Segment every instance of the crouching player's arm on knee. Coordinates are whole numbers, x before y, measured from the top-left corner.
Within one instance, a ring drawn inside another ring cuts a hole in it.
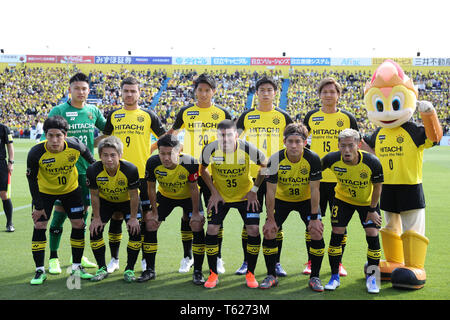
[[[276,234],[278,230],[274,216],[275,198],[276,191],[277,187],[276,183],[266,182],[266,210],[267,218],[265,223],[263,227],[263,232],[264,236],[268,239],[272,239]]]
[[[381,226],[382,220],[382,219],[381,215],[376,212],[375,208],[376,208],[380,199],[382,187],[382,183],[374,183],[373,186],[372,197],[370,207],[371,208],[368,213],[366,221],[367,222],[371,219],[377,226]]]
[[[148,193],[151,209],[147,214],[145,218],[145,219],[148,231],[157,229],[159,225],[158,218],[157,198],[156,193],[156,181],[147,181]]]
[[[202,165],[200,165],[200,174],[205,183],[209,189],[211,193],[211,195],[208,203],[207,212],[209,212],[214,206],[215,211],[216,213],[218,209],[218,205],[220,202],[225,203],[224,199],[223,198],[217,190],[214,185],[211,177],[206,167]]]
[[[103,225],[101,220],[100,213],[100,209],[99,190],[97,189],[90,189],[91,198],[92,214],[92,218],[89,229],[92,236],[98,233],[101,229]]]
[[[320,194],[320,180],[316,180],[314,181],[310,181],[311,199],[311,219],[309,222],[308,226],[308,230],[311,234],[314,233],[322,235],[323,231],[323,225],[322,221],[317,218],[319,212]]]
[[[194,232],[195,231],[202,229],[204,222],[204,216],[200,214],[199,210],[199,206],[200,196],[198,185],[196,181],[188,183],[190,191],[192,204],[192,214],[190,220],[190,225]]]
[[[139,222],[137,218],[137,214],[139,205],[139,196],[138,189],[131,189],[129,190],[130,200],[130,218],[127,223],[127,228],[131,235],[132,234],[137,234],[141,231],[140,230]]]

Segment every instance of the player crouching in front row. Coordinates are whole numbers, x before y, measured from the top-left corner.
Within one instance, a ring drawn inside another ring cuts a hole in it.
[[[144,235],[143,250],[147,268],[139,279],[139,283],[156,278],[155,267],[155,260],[158,246],[157,237],[157,232],[160,225],[171,213],[175,207],[182,207],[184,215],[190,217],[190,223],[193,233],[193,240],[192,247],[194,264],[193,283],[199,285],[203,285],[205,281],[202,274],[202,268],[205,248],[204,241],[204,219],[200,199],[199,188],[197,183],[199,167],[194,158],[186,154],[181,154],[181,144],[174,135],[166,134],[157,141],[158,155],[151,156],[147,161],[145,176],[147,181],[149,197],[151,205],[151,212],[145,216],[146,229]],[[156,182],[158,182],[158,192],[156,188]]]
[[[327,290],[334,290],[340,285],[339,272],[339,265],[342,255],[341,243],[346,228],[355,210],[358,211],[361,223],[366,233],[366,240],[368,244],[367,259],[368,271],[374,268],[378,268],[381,252],[378,233],[382,221],[378,204],[384,179],[382,167],[378,158],[372,154],[359,150],[361,142],[359,133],[353,129],[345,129],[338,135],[338,145],[339,151],[330,153],[322,158],[322,171],[329,167],[337,178],[337,182],[331,216],[332,230],[329,246],[328,253],[332,276],[325,288]],[[366,285],[369,293],[379,293],[379,284],[376,275],[366,274]]]
[[[266,195],[267,219],[263,229],[264,236],[263,245],[263,251],[268,275],[260,285],[260,289],[267,289],[278,284],[275,269],[278,250],[276,236],[280,226],[284,223],[291,211],[298,211],[307,228],[307,231],[311,237],[311,241],[307,245],[308,253],[311,263],[311,270],[309,286],[312,290],[320,292],[324,290],[319,278],[319,274],[324,253],[325,244],[323,238],[323,226],[319,210],[319,202],[320,198],[319,189],[321,174],[321,164],[319,156],[314,152],[304,148],[307,142],[308,131],[304,125],[293,123],[286,127],[283,134],[286,148],[281,150],[270,157],[268,167],[267,190]]]
[[[90,281],[100,281],[108,276],[107,268],[105,260],[105,244],[103,238],[103,234],[104,226],[110,221],[113,214],[118,213],[122,214],[127,224],[127,228],[129,232],[129,240],[127,248],[128,259],[124,274],[124,279],[127,283],[135,281],[134,268],[141,246],[141,242],[140,227],[138,219],[139,197],[138,191],[139,183],[139,176],[137,167],[130,162],[121,159],[123,151],[123,145],[120,139],[114,136],[110,136],[101,141],[98,146],[98,150],[101,161],[97,161],[87,169],[87,185],[90,190],[93,213],[92,220],[90,226],[90,237],[91,247],[99,268],[95,275]]]

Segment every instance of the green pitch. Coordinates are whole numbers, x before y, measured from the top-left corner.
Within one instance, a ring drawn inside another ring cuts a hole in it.
[[[15,140],[16,159],[12,182],[12,199],[15,209],[13,217],[16,232],[10,233],[4,232],[5,220],[4,214],[0,214],[0,300],[11,299],[15,300],[52,299],[64,300],[73,299],[91,300],[96,299],[108,300],[112,299],[185,300],[340,300],[450,300],[450,243],[447,236],[449,231],[450,153],[450,147],[436,147],[425,151],[424,161],[424,187],[427,205],[426,234],[430,241],[426,260],[427,282],[423,289],[416,291],[393,290],[390,283],[382,282],[381,293],[374,295],[367,294],[363,272],[367,249],[364,232],[355,214],[348,229],[348,241],[342,262],[350,275],[341,279],[341,287],[333,292],[315,293],[307,287],[308,276],[301,275],[306,259],[304,239],[304,226],[296,213],[291,213],[284,226],[284,240],[281,262],[289,276],[279,279],[279,286],[270,290],[248,289],[245,285],[243,276],[234,275],[234,271],[241,265],[243,258],[240,238],[242,223],[237,211],[231,210],[225,221],[222,256],[225,263],[226,273],[219,277],[220,282],[217,288],[210,290],[191,284],[192,273],[178,274],[179,263],[182,257],[180,230],[181,210],[174,211],[162,225],[158,233],[158,252],[156,260],[157,279],[149,282],[128,284],[123,281],[123,269],[126,264],[126,247],[128,236],[125,231],[120,250],[120,269],[98,284],[82,280],[78,290],[75,283],[67,283],[68,275],[65,271],[70,265],[70,223],[66,221],[59,254],[63,273],[56,276],[48,274],[46,282],[40,286],[32,286],[28,283],[34,275],[34,264],[30,250],[33,225],[31,217],[30,198],[25,174],[26,155],[33,143],[27,140]],[[328,258],[325,253],[321,271],[322,283],[326,284],[331,276]],[[258,281],[262,281],[266,273],[263,255],[261,251],[255,273]],[[329,216],[327,212],[324,236],[327,248],[331,230]],[[95,261],[86,235],[85,254],[91,261]],[[135,269],[138,276],[141,271],[140,256]],[[208,275],[207,261],[205,257],[204,276]],[[48,244],[45,258],[48,271]],[[108,247],[106,259],[110,259]],[[95,269],[88,269],[91,273],[95,273]],[[107,243],[107,231],[104,236]]]

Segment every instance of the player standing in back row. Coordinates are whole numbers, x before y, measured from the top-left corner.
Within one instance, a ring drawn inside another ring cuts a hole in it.
[[[237,128],[242,138],[250,142],[263,152],[267,158],[284,147],[283,140],[283,132],[286,126],[293,122],[289,115],[284,111],[278,108],[274,107],[274,102],[277,92],[277,83],[272,79],[265,76],[256,81],[256,92],[258,99],[258,106],[243,113],[239,118],[237,122]],[[281,225],[277,235],[277,243],[278,249],[276,269],[277,276],[286,276],[286,273],[279,262],[281,251],[283,236]],[[235,273],[242,275],[247,273],[247,262],[246,253],[247,239],[246,228],[242,229],[242,244],[244,252],[244,261],[242,265]],[[258,190],[258,200],[262,208],[266,191],[266,182],[264,181]],[[251,164],[251,176],[255,181],[258,171],[258,166]]]
[[[135,77],[126,77],[121,84],[121,93],[124,105],[123,107],[113,111],[108,115],[106,124],[103,132],[105,136],[113,135],[119,138],[123,144],[123,159],[131,162],[138,168],[140,181],[140,197],[143,215],[145,220],[146,213],[150,210],[150,202],[148,197],[147,186],[145,179],[145,170],[146,162],[152,153],[151,134],[159,137],[166,133],[160,118],[151,110],[139,107],[140,89],[140,83]],[[119,217],[114,216],[110,223],[110,243],[112,258],[108,266],[108,272],[112,272],[119,268],[118,252],[122,235],[121,226],[123,220]]]
[[[204,146],[216,140],[217,132],[217,125],[223,120],[232,118],[231,114],[225,109],[218,107],[213,104],[213,97],[216,91],[216,83],[213,77],[205,73],[197,77],[194,81],[194,94],[196,98],[196,104],[187,106],[181,109],[178,113],[174,123],[168,134],[177,135],[179,130],[184,129],[185,131],[183,149],[183,153],[188,154],[198,161]],[[188,272],[193,263],[191,247],[193,236],[189,222],[189,217],[183,215],[181,222],[181,232],[184,251],[184,256],[180,264],[179,272]],[[204,203],[206,208],[210,195],[210,191],[200,175],[198,178],[198,184],[200,188],[200,194],[203,194]],[[221,243],[223,239],[223,228],[221,227],[219,231],[219,245],[218,264],[217,269],[219,273],[224,273],[225,271],[221,257]]]
[[[318,91],[322,106],[314,110],[309,111],[304,118],[303,123],[307,128],[311,137],[310,149],[315,152],[322,158],[330,152],[338,151],[338,136],[341,131],[347,128],[351,128],[358,131],[356,118],[350,113],[337,107],[342,91],[342,87],[333,77],[323,79],[319,84]],[[331,212],[332,203],[334,198],[334,190],[337,180],[333,173],[329,169],[322,171],[322,179],[320,183],[320,210],[323,218],[326,213],[328,203]],[[303,272],[305,274],[311,274],[311,259],[308,258],[307,266]],[[340,262],[339,271],[340,276],[346,276],[347,272]],[[344,251],[345,245],[347,241],[346,231],[342,241],[342,250]],[[305,234],[307,245],[310,241],[310,237],[308,233]]]
[[[57,115],[61,116],[69,123],[69,129],[66,135],[76,137],[81,142],[86,145],[90,152],[94,154],[94,136],[95,128],[103,130],[106,122],[105,118],[97,107],[86,103],[89,93],[89,79],[84,73],[77,73],[69,79],[69,92],[72,98],[64,103],[53,108],[49,113],[48,118]],[[49,273],[54,274],[60,274],[61,270],[57,252],[58,251],[63,229],[63,225],[67,217],[65,210],[58,199],[55,203],[53,215],[50,226],[49,235],[50,256],[49,263]],[[89,189],[86,185],[86,173],[89,163],[81,157],[76,164],[78,172],[78,182],[82,191],[84,207],[84,221],[86,222],[88,215],[88,210],[91,203]],[[86,257],[82,257],[82,263],[83,267],[96,267],[96,264],[88,261]],[[40,138],[45,141],[45,134]]]

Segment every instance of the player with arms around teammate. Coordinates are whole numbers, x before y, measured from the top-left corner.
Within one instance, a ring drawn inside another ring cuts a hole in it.
[[[235,123],[231,120],[224,120],[218,125],[217,140],[205,146],[202,153],[200,171],[205,182],[211,191],[211,195],[208,205],[208,225],[205,240],[208,263],[210,270],[210,275],[205,284],[205,288],[213,288],[218,284],[217,265],[218,243],[218,234],[220,226],[231,208],[237,208],[244,222],[248,236],[247,249],[248,270],[246,274],[246,282],[248,287],[257,289],[258,283],[255,278],[254,273],[260,248],[261,240],[259,228],[261,205],[258,201],[256,192],[265,177],[260,173],[253,184],[250,172],[250,162],[254,162],[262,168],[266,170],[266,159],[263,153],[250,143],[239,139]],[[207,171],[211,169],[211,174]]]
[[[258,104],[256,108],[248,110],[241,115],[237,122],[237,127],[242,139],[251,143],[264,153],[267,158],[278,151],[283,148],[283,132],[286,126],[293,122],[289,115],[284,111],[274,106],[274,101],[278,90],[276,82],[271,78],[264,76],[256,81],[256,92],[258,99]],[[286,276],[286,272],[283,269],[280,263],[280,259],[283,237],[282,225],[281,225],[277,235],[277,244],[279,250],[277,256],[276,272],[278,276]],[[258,200],[262,207],[266,191],[266,182],[264,181],[258,191]],[[235,273],[241,275],[246,274],[247,268],[246,257],[243,264]],[[245,258],[247,236],[245,226],[242,232],[242,242]],[[251,164],[251,171],[252,178],[256,179],[258,172],[258,166]]]
[[[0,123],[0,196],[3,203],[3,207],[7,221],[6,226],[6,232],[14,232],[15,230],[12,222],[13,206],[9,195],[8,194],[8,188],[10,188],[10,181],[14,166],[14,153],[13,140],[12,136],[8,127]],[[6,150],[8,154],[8,161],[6,161]]]
[[[309,111],[304,118],[303,123],[307,128],[311,137],[310,149],[318,154],[322,158],[330,152],[338,151],[338,136],[341,131],[347,128],[351,128],[358,131],[356,118],[350,113],[337,107],[342,91],[341,85],[333,78],[331,77],[324,79],[319,83],[318,92],[321,102],[321,107],[314,110]],[[328,168],[322,172],[322,179],[320,183],[320,207],[323,218],[326,213],[328,203],[331,212],[332,203],[334,198],[334,191],[337,181],[335,176]],[[347,272],[341,263],[339,267],[339,275],[346,276]],[[310,274],[310,261],[308,261],[307,266],[303,272],[305,274]],[[342,245],[343,252],[347,241],[347,233],[345,232]],[[309,234],[307,233],[306,238],[309,242]]]
[[[323,226],[319,210],[319,185],[321,177],[321,161],[317,154],[303,147],[307,144],[308,131],[304,125],[293,123],[286,127],[283,134],[286,148],[281,150],[270,157],[268,165],[269,173],[267,180],[266,204],[267,210],[267,219],[263,229],[264,236],[263,245],[263,252],[267,267],[268,275],[260,285],[260,289],[267,289],[278,284],[275,270],[277,249],[276,236],[279,227],[284,223],[291,211],[298,211],[311,237],[310,246],[306,248],[310,251],[311,263],[311,271],[309,286],[312,290],[320,292],[324,290],[319,278],[319,274],[324,253],[325,244],[323,238]]]
[[[87,76],[82,73],[77,73],[69,79],[69,93],[72,95],[70,100],[53,108],[49,113],[49,117],[57,115],[62,116],[69,124],[68,136],[77,137],[79,141],[85,144],[92,154],[94,153],[94,135],[95,127],[103,131],[106,121],[102,114],[97,107],[86,103],[89,92],[89,81]],[[54,274],[61,274],[61,269],[57,251],[58,251],[63,230],[63,226],[67,215],[60,201],[56,200],[53,215],[50,225],[49,236],[50,255],[49,266],[49,273]],[[86,185],[86,173],[89,163],[81,157],[76,164],[78,172],[78,181],[82,191],[84,208],[84,220],[86,224],[90,203],[90,196],[88,187]],[[82,263],[83,267],[96,267],[95,263],[89,262],[86,257],[82,257]],[[46,139],[43,135],[41,140]]]
[[[142,108],[139,106],[140,90],[140,83],[135,77],[127,77],[121,83],[121,93],[124,105],[120,108],[113,111],[108,115],[102,138],[111,135],[118,137],[123,142],[123,158],[133,163],[138,168],[140,180],[139,194],[144,217],[150,209],[150,203],[148,198],[147,185],[145,178],[145,165],[153,150],[151,143],[151,134],[159,137],[166,133],[161,121],[158,117],[152,110]],[[113,215],[109,228],[110,246],[112,258],[107,267],[110,273],[119,268],[119,262],[118,255],[120,243],[122,236],[122,217]]]
[[[121,214],[126,222],[129,235],[129,240],[127,248],[128,259],[124,274],[124,279],[127,283],[135,281],[134,268],[141,246],[140,225],[138,219],[139,197],[138,191],[139,183],[139,176],[137,167],[130,162],[121,159],[123,147],[122,142],[117,137],[111,136],[99,142],[98,150],[101,161],[98,161],[89,167],[87,171],[87,184],[90,190],[93,210],[93,217],[90,226],[90,236],[91,246],[99,268],[95,275],[90,281],[100,281],[108,276],[105,258],[105,244],[102,236],[104,227],[111,218],[113,214]]]
[[[55,200],[59,199],[72,224],[72,229],[70,240],[72,251],[72,274],[77,274],[83,279],[88,279],[93,276],[86,273],[81,265],[85,242],[84,237],[85,224],[83,218],[84,209],[81,189],[78,182],[78,174],[76,163],[81,155],[89,164],[96,161],[83,143],[73,137],[66,137],[69,126],[66,120],[60,116],[54,116],[47,119],[44,123],[44,132],[47,140],[36,145],[29,151],[27,159],[27,177],[32,200],[32,217],[34,224],[34,229],[32,239],[32,253],[36,268],[35,276],[30,283],[34,285],[42,284],[46,278],[44,264],[47,222],[50,218]]]
[[[194,93],[196,100],[195,104],[181,108],[176,116],[174,124],[168,133],[176,136],[180,130],[184,129],[185,133],[183,147],[183,153],[190,155],[196,160],[200,159],[201,152],[204,146],[216,140],[217,126],[222,120],[228,119],[232,119],[231,115],[226,109],[213,105],[213,98],[216,91],[216,83],[213,77],[205,73],[194,79]],[[192,232],[189,223],[189,217],[184,215],[181,219],[181,230],[184,252],[184,256],[180,264],[179,272],[188,272],[193,262],[191,249],[192,245]],[[200,175],[198,178],[198,184],[200,188],[200,193],[203,197],[206,208],[210,196],[210,192]],[[218,273],[224,273],[225,271],[221,257],[220,250],[223,232],[223,227],[219,232],[219,243],[218,268]]]
[[[146,217],[146,227],[143,245],[147,268],[138,280],[142,282],[155,278],[155,259],[158,245],[157,232],[160,225],[170,215],[174,208],[179,207],[183,208],[183,215],[189,219],[193,233],[193,255],[194,265],[193,284],[202,285],[205,281],[202,274],[205,246],[203,225],[205,220],[201,213],[201,206],[199,190],[197,182],[198,176],[198,164],[193,157],[185,154],[180,154],[181,145],[175,136],[167,134],[160,138],[157,142],[159,154],[149,158],[146,167],[146,175],[148,183],[149,198],[152,206],[151,212]],[[158,181],[158,191],[155,189]]]
[[[383,170],[379,159],[372,154],[359,150],[361,143],[360,135],[356,130],[346,129],[339,133],[339,151],[330,153],[322,158],[322,169],[330,169],[336,175],[337,181],[331,215],[332,231],[329,246],[328,253],[332,276],[325,288],[327,290],[334,290],[340,285],[339,270],[339,265],[342,255],[342,239],[346,228],[355,210],[359,213],[361,223],[366,233],[366,240],[368,245],[367,256],[367,265],[378,268],[381,252],[378,231],[382,221],[378,203],[380,198],[383,180]],[[379,288],[375,276],[366,274],[366,285],[369,293],[379,293]]]

